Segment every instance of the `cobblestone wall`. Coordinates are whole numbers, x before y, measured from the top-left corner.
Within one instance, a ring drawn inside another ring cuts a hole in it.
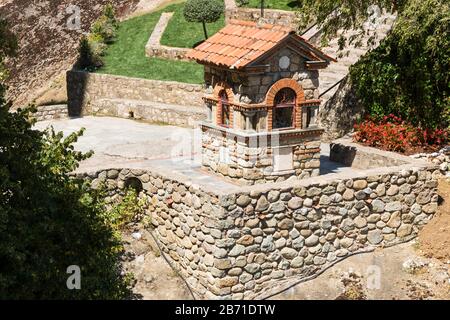
[[[68,97],[69,111],[70,115],[77,115],[94,113],[94,109],[99,100],[106,99],[119,99],[133,101],[133,100],[185,106],[202,106],[203,87],[201,85],[173,82],[142,79],[102,74],[89,73],[78,71],[68,71],[67,76]]]
[[[150,201],[149,212],[159,241],[168,257],[173,261],[180,273],[187,281],[198,297],[208,296],[208,292],[214,292],[218,294],[216,284],[216,276],[211,271],[211,267],[214,261],[213,252],[216,248],[216,244],[225,236],[222,228],[226,227],[225,214],[219,203],[219,195],[212,192],[205,191],[196,186],[186,182],[181,178],[174,177],[171,173],[154,172],[150,170],[132,169],[109,169],[91,173],[79,173],[78,176],[91,180],[94,188],[102,184],[108,189],[108,197],[115,197],[121,194],[130,179],[138,178]]]
[[[119,193],[127,183],[127,179],[134,177],[140,180],[151,204],[149,211],[156,235],[164,250],[199,298],[216,299],[248,299],[263,298],[303,278],[313,275],[352,254],[369,251],[379,246],[388,246],[407,241],[416,236],[418,231],[433,215],[438,208],[437,180],[441,174],[438,168],[412,159],[410,163],[395,167],[374,169],[352,176],[336,174],[297,181],[288,181],[243,187],[225,193],[192,184],[184,177],[161,171],[122,169],[112,169],[81,175],[93,180],[94,187],[104,180],[111,196]]]
[[[248,299],[264,297],[280,289],[280,282],[292,278],[300,279],[316,273],[330,265],[354,253],[370,250],[376,246],[385,246],[405,241],[415,237],[419,228],[437,211],[436,174],[434,169],[404,170],[397,172],[317,183],[311,180],[304,184],[287,184],[267,186],[263,188],[237,192],[223,199],[221,203],[227,212],[228,226],[224,240],[227,245],[221,255],[216,253],[212,272],[218,276],[217,284],[222,296],[238,299]]]

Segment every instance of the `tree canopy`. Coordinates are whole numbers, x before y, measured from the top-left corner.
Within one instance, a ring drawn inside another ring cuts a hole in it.
[[[371,115],[387,115],[392,113],[405,119],[423,128],[444,128],[450,126],[450,101],[449,97],[450,89],[449,83],[450,57],[450,6],[447,0],[410,0],[400,15],[392,31],[379,47],[370,52],[351,68],[351,77],[359,96]]]
[[[4,85],[0,79],[0,292],[0,299],[122,299],[130,296],[129,282],[121,274],[120,258],[121,252],[121,244],[104,204],[102,193],[91,189],[89,183],[71,176],[70,173],[77,168],[80,161],[89,157],[90,153],[85,154],[75,151],[73,145],[83,131],[76,132],[63,139],[62,133],[55,133],[52,129],[42,132],[32,129],[33,122],[29,120],[31,108],[10,112],[9,105],[4,98]],[[15,52],[16,42],[13,36],[7,29],[5,21],[0,21],[0,66],[5,58]],[[67,287],[68,267],[77,265],[81,271],[81,290],[71,290]]]
[[[203,24],[205,39],[208,38],[206,23],[211,23],[217,21],[220,17],[224,10],[224,4],[222,0],[188,0],[185,5],[184,9],[184,13],[185,19],[189,22],[198,22]]]
[[[352,0],[302,0],[299,4],[299,12],[301,28],[305,28],[313,23],[318,23],[321,27],[322,33],[325,38],[330,38],[335,36],[338,30],[357,30],[362,28],[364,23],[373,16],[373,10],[374,6],[391,13],[403,11],[408,0],[368,0],[364,1]]]
[[[373,6],[377,5],[380,10],[398,14],[392,29],[378,47],[368,53],[351,68],[350,76],[357,95],[362,101],[369,114],[376,116],[388,115],[392,113],[423,128],[446,128],[450,123],[449,82],[450,46],[450,15],[449,2],[445,0],[377,0],[360,1],[350,0],[302,0],[300,10],[301,26],[305,26],[315,21],[321,26],[324,39],[335,37],[339,30],[361,30],[360,35],[364,36],[363,24],[373,18]],[[352,39],[357,44],[358,37]],[[344,46],[349,43],[339,42]]]

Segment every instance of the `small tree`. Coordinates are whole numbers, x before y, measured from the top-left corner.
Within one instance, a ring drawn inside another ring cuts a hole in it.
[[[224,10],[224,5],[222,1],[218,0],[188,0],[184,8],[184,15],[185,19],[189,22],[201,22],[203,25],[203,29],[206,40],[208,37],[206,26],[206,23],[210,23],[215,22],[219,19]]]

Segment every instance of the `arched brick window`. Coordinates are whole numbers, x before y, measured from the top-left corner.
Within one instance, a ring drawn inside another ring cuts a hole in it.
[[[277,92],[274,100],[273,115],[273,120],[272,124],[274,129],[282,129],[291,128],[295,127],[295,112],[296,102],[297,98],[296,93],[293,89],[289,88],[284,88]]]
[[[231,110],[229,102],[228,96],[225,90],[222,90],[219,94],[219,106],[220,118],[220,122],[219,124],[225,127],[229,127],[231,124]]]

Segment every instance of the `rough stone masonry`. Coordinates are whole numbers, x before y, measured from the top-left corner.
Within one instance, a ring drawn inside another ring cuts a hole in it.
[[[229,192],[219,192],[194,184],[186,177],[162,170],[124,169],[111,169],[80,175],[92,180],[94,188],[102,181],[106,184],[111,197],[121,194],[131,178],[138,179],[151,204],[149,211],[155,234],[168,257],[187,281],[197,297],[207,299],[254,299],[263,298],[281,289],[288,284],[314,274],[352,254],[372,250],[376,247],[392,245],[410,240],[433,215],[438,208],[437,180],[441,174],[438,167],[412,159],[404,164],[393,167],[369,169],[365,173],[350,177],[340,174],[336,174],[300,180],[241,187]]]

